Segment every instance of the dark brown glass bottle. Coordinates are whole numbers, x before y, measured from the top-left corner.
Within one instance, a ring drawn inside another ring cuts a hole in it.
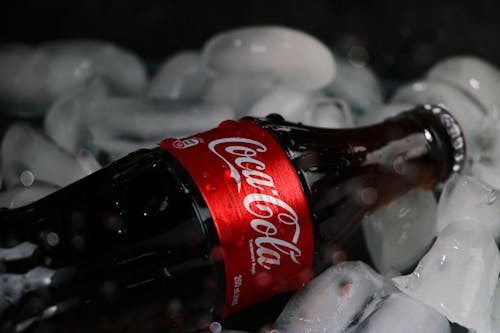
[[[228,265],[225,241],[221,241],[220,227],[206,200],[211,192],[224,192],[210,183],[200,189],[200,181],[166,148],[137,151],[33,204],[0,213],[0,332],[187,332],[202,329],[221,314],[227,302]],[[332,249],[347,241],[365,214],[416,187],[430,188],[461,168],[465,150],[460,128],[447,112],[437,107],[422,106],[373,126],[338,130],[322,129],[289,123],[274,114],[264,119],[249,119],[220,126],[236,126],[233,141],[243,135],[240,123],[259,128],[279,145],[293,171],[307,204],[314,241],[311,245],[314,259],[309,271],[315,274],[331,263]],[[241,146],[224,147],[243,159],[237,160],[247,183],[257,188],[270,182],[263,170],[264,160],[251,160],[254,151]],[[189,139],[169,141],[183,149],[208,143],[203,135]],[[262,267],[276,265],[264,247],[254,253]],[[287,285],[280,289],[272,282],[259,284],[259,288],[269,289],[269,297],[287,289]],[[272,188],[276,198],[270,201],[285,206],[277,199],[283,189]],[[283,243],[274,243],[275,249],[285,252]],[[228,214],[232,212],[232,200],[227,200]],[[198,179],[214,177],[204,172]],[[260,206],[260,215],[265,216],[265,207]],[[298,254],[290,249],[289,256]],[[301,231],[309,226],[301,225]]]

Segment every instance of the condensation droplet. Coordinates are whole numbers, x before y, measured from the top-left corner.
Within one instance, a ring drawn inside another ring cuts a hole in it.
[[[60,239],[58,234],[54,232],[48,232],[46,236],[46,241],[49,246],[55,246],[59,244]]]
[[[209,193],[213,193],[216,192],[217,188],[214,184],[213,184],[210,183],[205,185],[205,191]]]
[[[257,273],[254,278],[255,278],[256,285],[260,287],[265,287],[269,286],[272,282],[272,274],[271,274],[268,272],[259,272],[261,273]]]
[[[24,170],[20,175],[19,179],[20,179],[21,184],[26,187],[29,187],[33,185],[35,178],[34,174],[29,170]]]
[[[214,333],[220,333],[222,330],[222,325],[218,322],[214,321],[216,322],[211,322],[209,325],[209,330]]]

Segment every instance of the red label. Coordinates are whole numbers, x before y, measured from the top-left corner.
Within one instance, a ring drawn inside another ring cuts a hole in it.
[[[189,172],[199,188],[209,208],[217,230],[221,246],[219,253],[224,261],[226,276],[226,294],[223,315],[227,314],[268,298],[278,293],[299,288],[309,280],[313,259],[313,232],[309,211],[301,185],[293,167],[277,141],[266,130],[249,120],[223,122],[215,129],[183,139],[167,139],[161,142],[161,146],[173,154]],[[213,259],[217,261],[217,254],[213,254]]]

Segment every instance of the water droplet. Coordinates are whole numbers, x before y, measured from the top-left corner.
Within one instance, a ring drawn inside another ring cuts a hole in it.
[[[222,330],[222,325],[218,322],[213,322],[209,324],[209,330],[214,333],[220,333]]]
[[[206,171],[204,171],[202,177],[204,178],[208,178],[210,175],[210,173]]]
[[[58,245],[60,240],[58,234],[54,232],[48,232],[45,238],[46,239],[46,243],[50,246],[54,247],[54,246]]]
[[[205,191],[209,193],[213,193],[216,192],[217,188],[214,184],[213,184],[210,183],[205,185]]]
[[[168,197],[164,197],[166,198],[161,202],[159,209],[160,211],[164,211],[168,206]]]
[[[265,287],[270,286],[270,285],[272,281],[272,274],[268,272],[260,272],[256,274],[254,278],[255,278],[256,285],[260,287]]]
[[[480,84],[478,80],[474,78],[470,78],[469,80],[469,84],[472,88],[476,90],[480,89]]]
[[[29,187],[33,185],[35,178],[34,174],[29,170],[24,170],[20,175],[19,179],[20,179],[21,184],[26,187]]]

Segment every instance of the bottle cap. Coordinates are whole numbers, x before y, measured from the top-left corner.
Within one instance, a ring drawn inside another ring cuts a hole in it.
[[[451,146],[453,151],[452,156],[452,172],[459,172],[463,169],[466,158],[466,143],[463,131],[460,125],[454,116],[442,106],[426,104],[427,105],[423,105],[424,109],[431,111],[435,114],[443,125],[444,125],[445,129],[449,136],[451,141]]]

